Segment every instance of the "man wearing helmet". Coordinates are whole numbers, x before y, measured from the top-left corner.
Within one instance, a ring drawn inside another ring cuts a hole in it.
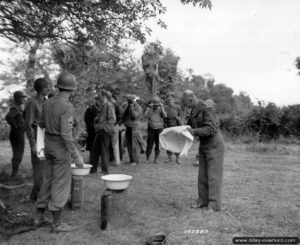
[[[25,93],[21,91],[16,91],[13,95],[14,103],[5,117],[6,120],[10,126],[11,127],[9,137],[12,148],[13,153],[12,160],[12,170],[11,177],[15,177],[16,176],[18,172],[19,166],[21,164],[24,153],[25,141],[25,124],[23,116],[24,109],[24,105],[26,97]]]
[[[45,155],[46,161],[44,167],[44,176],[42,185],[38,195],[37,206],[37,216],[35,219],[35,223],[37,226],[42,225],[45,221],[44,213],[47,206],[52,213],[53,220],[52,227],[52,232],[64,232],[73,231],[72,227],[66,224],[61,221],[61,212],[67,201],[70,192],[71,182],[71,164],[72,158],[78,168],[83,167],[83,160],[77,148],[76,148],[73,134],[74,114],[74,106],[69,102],[69,98],[73,91],[77,89],[76,80],[75,76],[67,72],[59,74],[57,85],[59,93],[44,103],[41,118],[39,125],[41,128],[45,128]]]
[[[149,108],[147,109],[146,113],[146,117],[148,120],[148,132],[147,143],[146,156],[146,160],[149,161],[150,154],[151,154],[154,143],[155,143],[155,152],[154,163],[158,163],[158,157],[160,152],[159,145],[159,134],[162,132],[163,128],[164,120],[167,116],[167,115],[164,109],[163,105],[160,100],[157,96],[153,98]]]
[[[43,170],[44,160],[40,160],[37,156],[37,146],[36,142],[37,136],[37,128],[38,124],[41,114],[43,105],[49,92],[49,85],[48,81],[44,78],[37,78],[34,83],[34,88],[37,94],[36,96],[32,98],[27,104],[25,108],[24,114],[27,137],[31,148],[31,158],[33,174],[33,179],[34,185],[30,197],[31,201],[36,201],[42,182],[43,175],[42,177]]]
[[[142,113],[142,109],[136,101],[136,97],[133,95],[128,94],[126,97],[127,101],[122,106],[122,108],[124,112],[122,117],[122,121],[126,127],[125,136],[128,153],[130,160],[130,165],[133,166],[137,165],[139,162],[139,154],[140,156],[139,147],[140,129],[140,125],[139,121]]]

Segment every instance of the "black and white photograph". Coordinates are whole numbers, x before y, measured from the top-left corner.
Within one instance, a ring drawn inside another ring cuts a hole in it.
[[[105,245],[163,245],[300,244],[300,1],[293,0],[0,0],[0,245],[66,245],[70,244]]]

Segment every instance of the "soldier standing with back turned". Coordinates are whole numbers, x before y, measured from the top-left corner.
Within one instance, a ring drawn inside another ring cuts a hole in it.
[[[52,228],[52,232],[66,232],[74,230],[71,226],[62,222],[61,217],[62,210],[66,203],[67,202],[71,187],[71,166],[72,158],[78,168],[84,166],[83,160],[78,150],[75,145],[73,133],[74,117],[74,106],[69,102],[69,98],[73,91],[77,89],[76,80],[75,76],[70,73],[65,72],[60,74],[56,85],[59,90],[59,94],[44,102],[40,125],[41,128],[45,128],[45,156],[46,160],[44,168],[44,177],[40,192],[39,193],[37,203],[37,216],[34,221],[37,226],[42,225],[46,220],[44,216],[45,209],[48,207],[52,214],[53,219]]]

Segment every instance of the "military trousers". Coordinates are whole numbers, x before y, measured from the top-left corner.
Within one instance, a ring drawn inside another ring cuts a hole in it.
[[[96,172],[97,170],[99,159],[101,155],[101,168],[103,172],[108,172],[109,156],[109,149],[110,137],[109,133],[104,130],[101,130],[97,132],[93,146],[92,150],[90,154],[90,164],[92,165],[91,172]]]
[[[199,152],[199,163],[198,186],[198,203],[202,206],[208,206],[208,208],[218,211],[221,210],[222,204],[222,197],[221,199],[222,191],[223,170],[224,156],[224,141],[222,136],[220,133],[219,142],[213,146],[207,147],[202,147],[200,143]]]
[[[30,195],[30,199],[36,201],[42,184],[43,178],[44,168],[45,160],[42,160],[38,158],[35,154],[31,153],[32,172],[33,176],[33,184],[34,184]]]
[[[19,131],[16,129],[14,129],[10,131],[9,138],[11,144],[12,150],[12,170],[13,174],[16,174],[18,171],[20,163],[21,164],[24,153],[25,143],[25,132],[23,131]]]
[[[163,129],[156,129],[148,128],[147,146],[146,152],[146,156],[149,157],[151,154],[154,143],[155,145],[155,155],[158,155],[160,151],[159,146],[159,136]]]
[[[131,127],[127,127],[125,132],[126,144],[130,160],[131,164],[132,162],[139,163],[140,148],[139,147],[139,128]]]
[[[119,126],[117,125],[116,124],[113,128],[113,132],[111,136],[111,141],[113,152],[114,159],[116,164],[120,164],[120,159],[119,142]]]
[[[66,147],[61,137],[59,136],[46,134],[45,139],[45,156],[46,160],[44,164],[44,171],[43,180],[40,191],[38,195],[37,208],[44,208],[48,207],[50,211],[60,211],[65,205],[67,203],[71,188],[71,156]]]

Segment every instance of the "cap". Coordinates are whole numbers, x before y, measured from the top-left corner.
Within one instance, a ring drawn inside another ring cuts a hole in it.
[[[15,93],[14,91],[13,98],[16,99],[27,97],[25,93],[22,91],[16,91]]]

